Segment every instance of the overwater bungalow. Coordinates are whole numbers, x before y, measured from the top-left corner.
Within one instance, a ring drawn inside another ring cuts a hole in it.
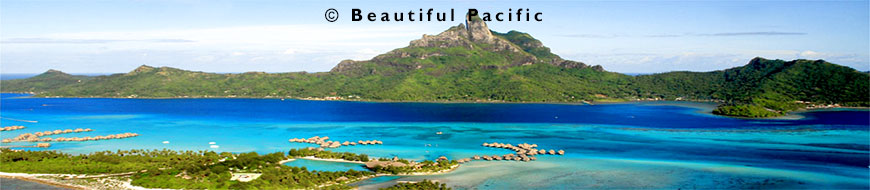
[[[78,128],[73,131],[77,133],[84,132],[84,129],[80,128]]]
[[[8,127],[4,127],[0,128],[0,131],[8,131],[22,129],[25,127],[23,126],[6,126]]]
[[[57,129],[59,130],[54,130],[53,133],[58,134],[60,134],[64,131]]]
[[[332,141],[332,143],[328,146],[331,148],[337,148],[341,146],[341,145],[340,143],[336,141]]]
[[[67,129],[62,132],[66,133],[70,133],[74,131],[71,129]]]
[[[550,153],[548,154],[555,155],[555,150],[551,149],[547,152]]]
[[[85,133],[86,132],[94,131],[92,129],[88,128],[84,129]]]
[[[565,151],[563,150],[559,150],[557,151],[558,155],[564,155],[565,153]]]
[[[478,155],[476,155],[472,157],[474,158],[472,159],[476,160],[480,160],[482,158]]]

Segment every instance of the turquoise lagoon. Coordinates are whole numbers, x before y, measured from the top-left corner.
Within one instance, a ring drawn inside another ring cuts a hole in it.
[[[362,190],[391,185],[398,181],[439,180],[459,189],[559,189],[622,188],[725,188],[729,189],[766,188],[810,189],[825,188],[868,189],[870,181],[870,111],[842,109],[801,113],[801,119],[745,119],[721,117],[708,114],[711,105],[698,103],[660,102],[593,105],[549,104],[409,103],[386,103],[265,99],[121,99],[99,98],[34,98],[18,94],[2,94],[0,105],[1,126],[22,125],[27,129],[0,133],[1,138],[10,138],[22,133],[71,128],[93,128],[94,132],[57,135],[51,137],[78,137],[134,132],[142,135],[134,138],[84,142],[56,142],[48,149],[71,153],[85,153],[104,150],[137,149],[211,150],[215,151],[268,153],[306,147],[310,144],[288,143],[287,139],[326,136],[338,141],[381,140],[384,145],[340,147],[332,151],[363,153],[375,157],[398,157],[417,160],[434,159],[440,156],[457,159],[480,155],[499,155],[511,153],[507,150],[482,147],[483,142],[533,143],[547,149],[566,150],[565,156],[540,155],[536,162],[474,161],[446,174],[423,176],[388,176],[375,178],[357,183]],[[286,164],[324,170],[346,170],[345,163],[325,163],[321,161],[299,160]],[[29,143],[7,143],[2,145],[29,145]],[[210,148],[212,141],[219,147]]]

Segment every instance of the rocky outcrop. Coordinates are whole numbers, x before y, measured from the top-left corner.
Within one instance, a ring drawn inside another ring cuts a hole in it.
[[[352,60],[344,60],[330,70],[330,72],[344,72],[352,69],[355,65],[356,61]]]
[[[500,65],[485,65],[480,69],[501,69],[518,66],[529,65],[539,63],[553,65],[571,69],[579,69],[591,67],[581,62],[565,60],[553,54],[539,41],[524,33],[514,31],[510,34],[521,34],[522,36],[508,37],[496,32],[491,31],[483,20],[476,16],[467,18],[465,23],[461,23],[446,30],[436,35],[429,35],[425,34],[419,39],[411,41],[408,47],[396,49],[365,61],[343,60],[330,71],[346,74],[357,75],[377,74],[388,75],[425,68],[428,66],[414,60],[423,60],[443,56],[469,56],[470,52],[478,52],[483,51],[496,53],[507,58],[508,62]],[[469,52],[457,51],[445,51],[446,48],[466,48]],[[374,65],[391,68],[379,73]],[[604,71],[598,66],[596,70]],[[414,59],[408,61],[408,57]]]
[[[471,40],[477,42],[487,43],[491,43],[496,39],[492,35],[491,31],[483,20],[476,16],[472,17],[466,14],[466,19],[467,27],[466,31],[467,33],[467,37]]]
[[[128,72],[127,75],[132,75],[140,73],[149,72],[154,70],[157,68],[145,65],[141,65],[132,71]]]
[[[421,39],[415,40],[410,43],[410,47],[435,47],[439,48],[456,47],[465,47],[470,49],[474,48],[474,44],[485,44],[490,45],[484,48],[489,51],[508,51],[518,53],[523,53],[523,50],[507,40],[493,36],[490,30],[487,26],[485,22],[478,17],[474,17],[466,20],[467,28],[465,24],[460,24],[449,29],[437,35],[424,35]]]

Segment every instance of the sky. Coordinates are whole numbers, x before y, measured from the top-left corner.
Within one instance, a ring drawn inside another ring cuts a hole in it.
[[[234,1],[212,0],[124,0],[106,1],[48,0],[1,0],[0,5],[0,73],[40,73],[50,69],[73,73],[126,73],[141,65],[166,66],[189,70],[224,73],[237,73],[251,71],[280,72],[327,72],[343,59],[364,60],[403,46],[425,34],[435,35],[464,21],[459,20],[442,22],[388,22],[350,21],[351,9],[358,8],[365,12],[404,12],[430,8],[444,12],[455,9],[458,19],[469,8],[475,8],[482,12],[505,12],[519,8],[542,13],[541,22],[487,22],[490,29],[500,32],[515,30],[529,33],[563,58],[603,66],[606,70],[625,73],[656,73],[672,71],[714,71],[744,65],[755,56],[773,59],[822,59],[864,71],[870,70],[870,18],[868,1],[425,1],[417,2],[395,1],[318,1],[256,0]],[[331,7],[339,11],[339,19],[334,22],[325,21],[324,12]]]

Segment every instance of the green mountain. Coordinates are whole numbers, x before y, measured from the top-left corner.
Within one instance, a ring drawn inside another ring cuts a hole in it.
[[[703,99],[726,100],[725,104],[713,111],[717,114],[739,116],[762,117],[776,116],[815,104],[819,105],[838,104],[842,106],[865,107],[870,106],[870,75],[859,72],[851,68],[830,63],[820,60],[799,60],[789,61],[754,58],[747,65],[721,71],[705,72],[674,72],[636,77],[632,86],[641,97],[660,97],[666,99],[686,98],[691,99]]]
[[[26,79],[12,80],[5,80],[0,83],[0,90],[7,92],[43,92],[55,89],[64,86],[68,86],[79,83],[86,82],[93,77],[78,75],[72,75],[56,70],[51,69],[41,74]]]
[[[674,72],[634,77],[606,71],[600,66],[591,66],[578,61],[565,60],[554,54],[538,40],[525,33],[514,31],[500,33],[489,30],[483,21],[474,18],[436,35],[425,35],[420,39],[412,41],[409,45],[363,61],[343,60],[329,72],[317,73],[271,73],[253,72],[238,74],[219,74],[188,71],[166,67],[155,68],[144,65],[128,73],[94,77],[74,76],[53,70],[32,78],[3,81],[1,92],[27,92],[43,96],[109,97],[271,97],[350,99],[393,101],[496,101],[519,102],[581,102],[650,99],[714,100],[724,102],[714,113],[726,115],[761,117],[780,115],[790,111],[808,106],[796,100],[818,104],[838,104],[850,106],[867,106],[870,101],[868,87],[869,75],[850,68],[821,61],[798,60],[792,61],[754,59],[745,66],[715,72]]]

